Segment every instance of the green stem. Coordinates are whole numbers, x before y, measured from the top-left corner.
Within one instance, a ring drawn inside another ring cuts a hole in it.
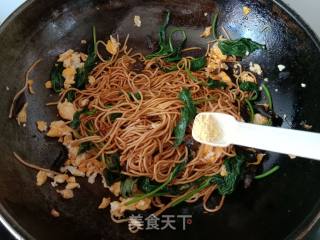
[[[273,110],[273,102],[271,94],[269,89],[263,82],[262,87],[262,88],[267,98],[268,102],[268,103],[270,110]]]
[[[171,52],[174,52],[174,47],[172,42],[173,38],[173,34],[178,33],[176,32],[181,32],[183,36],[182,43],[180,47],[182,48],[183,43],[186,41],[187,37],[185,31],[181,29],[176,29],[172,31],[169,36],[169,47]]]
[[[253,123],[254,119],[254,110],[252,105],[250,101],[246,99],[245,101],[248,107],[249,112],[250,116],[250,122]]]
[[[194,76],[193,75],[190,70],[190,68],[189,70],[186,66],[185,69],[185,70],[188,76],[193,82],[198,83],[199,83],[198,79]]]
[[[175,206],[189,199],[197,193],[208,187],[210,184],[211,179],[207,179],[203,184],[198,187],[200,188],[195,189],[183,196],[177,199],[170,204],[170,206],[174,207]]]
[[[275,172],[279,170],[280,166],[279,168],[279,165],[277,165],[275,166],[269,170],[261,174],[254,177],[254,179],[262,179],[268,176],[269,176]]]
[[[138,196],[127,202],[125,205],[128,206],[136,203],[139,202],[139,201],[152,196],[157,193],[157,192],[161,190],[172,181],[171,176],[165,181],[167,182],[165,182],[157,188],[150,192],[146,194],[144,194],[140,196]]]
[[[171,14],[169,10],[168,12],[167,10],[165,19],[163,23],[160,27],[159,34],[159,45],[161,46],[165,43],[166,39],[166,30],[169,23]]]
[[[217,38],[216,30],[217,26],[218,12],[216,15],[215,13],[212,17],[212,34],[215,41]]]
[[[186,159],[185,159],[178,163],[170,174],[169,178],[161,185],[152,191],[148,193],[144,194],[140,196],[137,196],[132,199],[125,204],[126,206],[131,205],[140,201],[146,198],[154,196],[155,194],[161,190],[173,180],[182,170],[185,166],[186,162]]]

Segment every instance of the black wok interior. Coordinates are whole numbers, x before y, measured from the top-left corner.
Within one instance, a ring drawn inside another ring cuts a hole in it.
[[[56,96],[44,88],[44,82],[48,80],[50,69],[57,55],[70,48],[79,49],[81,39],[90,40],[92,25],[96,26],[98,38],[105,40],[111,34],[117,33],[123,39],[126,34],[130,34],[129,46],[145,53],[149,51],[146,47],[146,38],[149,34],[155,39],[165,9],[169,9],[173,12],[172,25],[185,28],[189,37],[188,45],[206,47],[206,41],[199,37],[201,32],[210,22],[210,14],[205,18],[204,13],[211,13],[219,9],[218,32],[222,33],[221,26],[227,30],[231,38],[248,37],[256,41],[267,45],[267,51],[256,51],[244,60],[245,67],[251,61],[261,65],[271,87],[276,112],[281,116],[287,115],[282,127],[302,129],[301,120],[313,125],[312,131],[320,132],[320,103],[318,99],[320,86],[320,45],[312,33],[295,14],[288,10],[281,2],[266,0],[249,1],[241,0],[202,0],[194,1],[170,0],[30,0],[0,28],[0,87],[2,95],[0,105],[1,112],[0,119],[0,212],[15,229],[24,237],[32,239],[155,239],[241,239],[254,240],[295,238],[308,228],[320,209],[320,164],[314,161],[303,159],[292,160],[286,155],[270,154],[262,169],[268,170],[275,162],[281,166],[280,171],[265,179],[256,182],[248,189],[244,189],[241,183],[235,193],[227,197],[223,209],[215,214],[203,213],[201,203],[193,205],[184,204],[167,212],[167,214],[192,214],[192,224],[188,226],[186,231],[143,231],[133,235],[129,232],[126,224],[114,224],[111,220],[108,212],[96,209],[101,199],[107,193],[99,184],[91,185],[84,180],[79,191],[75,193],[75,198],[67,201],[62,199],[49,184],[39,188],[35,184],[35,172],[22,166],[14,158],[11,152],[15,151],[31,162],[46,167],[51,167],[61,152],[61,148],[55,140],[49,139],[37,131],[35,121],[40,120],[53,121],[56,117],[55,107],[45,107],[45,103],[56,99]],[[36,95],[26,95],[29,106],[28,122],[26,127],[19,127],[15,120],[8,120],[8,112],[13,96],[23,85],[25,73],[31,64],[40,57],[42,61],[32,74]],[[142,27],[137,28],[133,26],[133,15],[141,15]],[[52,208],[58,209],[62,216],[56,220],[49,215]],[[244,17],[241,10],[245,4],[252,9],[252,13]],[[287,67],[283,72],[279,72],[277,64],[282,64]],[[306,88],[301,88],[301,83],[306,83]]]

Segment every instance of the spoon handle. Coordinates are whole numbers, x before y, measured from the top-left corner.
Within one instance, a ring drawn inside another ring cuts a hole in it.
[[[297,130],[288,129],[273,127],[257,125],[245,123],[237,122],[237,126],[233,140],[233,144],[249,147],[280,153],[287,154],[313,159],[320,160],[320,134]]]

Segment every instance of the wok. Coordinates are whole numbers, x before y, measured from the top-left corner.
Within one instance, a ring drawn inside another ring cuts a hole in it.
[[[274,100],[275,111],[281,116],[287,115],[282,127],[302,129],[301,120],[313,125],[313,131],[320,131],[320,103],[318,99],[320,84],[320,45],[314,34],[299,17],[280,1],[259,0],[255,1],[235,0],[202,0],[186,2],[181,0],[57,0],[53,1],[37,0],[29,0],[8,19],[0,28],[0,86],[1,90],[0,141],[0,211],[3,218],[19,235],[29,239],[201,239],[288,239],[303,238],[315,224],[320,215],[320,163],[305,159],[290,160],[288,156],[271,153],[263,165],[264,170],[269,169],[275,162],[281,166],[281,170],[268,178],[254,182],[250,189],[245,189],[240,185],[236,192],[227,198],[223,209],[215,214],[202,213],[201,203],[193,205],[184,204],[166,212],[169,214],[192,214],[192,222],[185,231],[180,230],[144,231],[134,234],[129,233],[126,224],[113,224],[107,212],[96,209],[106,191],[99,184],[91,185],[83,181],[75,198],[67,201],[60,198],[49,183],[40,188],[35,185],[35,172],[19,164],[14,158],[12,152],[16,151],[23,157],[33,163],[51,168],[61,153],[61,148],[55,140],[49,139],[37,131],[35,121],[40,120],[51,121],[56,119],[56,109],[52,107],[45,107],[44,103],[55,100],[56,96],[50,94],[43,86],[49,77],[50,69],[58,54],[70,48],[77,49],[82,39],[90,39],[92,25],[96,26],[98,39],[106,39],[112,33],[118,33],[122,39],[128,32],[130,36],[129,46],[144,53],[151,52],[147,48],[146,38],[149,34],[155,39],[165,9],[169,9],[173,12],[172,25],[184,27],[188,35],[188,45],[206,47],[206,41],[199,37],[201,31],[210,23],[210,13],[219,9],[218,33],[222,33],[222,25],[226,29],[231,38],[248,37],[260,43],[266,43],[267,50],[254,52],[242,62],[246,66],[251,61],[260,64],[264,71],[264,77],[268,77]],[[9,107],[15,92],[23,86],[24,74],[31,64],[39,58],[44,59],[32,74],[36,95],[26,97],[29,104],[28,122],[26,127],[19,127],[15,121],[7,119]],[[133,15],[141,16],[142,28],[133,27]],[[49,213],[53,207],[61,212],[61,218],[52,218]],[[247,17],[243,16],[242,8],[245,4],[253,10]],[[277,68],[278,63],[285,65],[286,69],[280,73]],[[302,88],[301,83],[305,83],[308,87]],[[205,12],[209,13],[208,17],[203,16]]]

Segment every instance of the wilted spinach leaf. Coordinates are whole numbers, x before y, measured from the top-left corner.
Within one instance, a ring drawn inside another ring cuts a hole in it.
[[[93,69],[95,65],[97,48],[96,43],[96,31],[94,26],[93,29],[93,42],[89,45],[88,50],[88,56],[86,61],[85,62],[83,67],[77,69],[77,73],[75,79],[75,87],[78,89],[83,89],[88,82],[88,77],[90,73]]]
[[[230,194],[233,192],[240,177],[244,161],[244,157],[237,155],[237,156],[225,160],[224,164],[226,168],[228,175],[224,177],[220,175],[215,175],[211,177],[203,177],[195,181],[194,186],[198,186],[191,191],[186,195],[184,195],[169,204],[173,207],[189,199],[196,194],[201,191],[213,184],[217,184],[218,190],[221,195],[225,195]]]
[[[166,62],[177,62],[181,60],[182,58],[182,50],[185,45],[187,38],[185,31],[180,29],[176,29],[170,33],[169,40],[169,46],[170,52],[168,57],[166,58],[165,59]],[[174,46],[173,39],[173,35],[180,32],[182,34],[182,38],[179,43],[174,44],[177,46]]]
[[[108,185],[110,186],[117,181],[119,181],[121,178],[121,170],[120,161],[120,157],[118,153],[117,153],[110,155],[105,158],[106,167],[103,172],[103,174],[105,178]]]
[[[118,153],[114,153],[114,154],[107,156],[105,160],[106,161],[106,165],[107,169],[111,171],[120,173],[121,169],[120,162],[120,155]]]
[[[54,92],[59,93],[60,93],[64,86],[64,82],[65,80],[63,76],[62,77],[63,67],[63,63],[59,62],[58,62],[54,64],[50,74],[51,81]]]
[[[231,194],[234,190],[239,179],[242,169],[244,162],[244,157],[239,155],[236,156],[228,159],[227,158],[224,162],[225,167],[227,172],[227,176],[225,176],[217,175],[213,176],[211,181],[217,185],[218,190],[221,195],[226,195]]]
[[[176,29],[171,32],[168,38],[167,38],[166,34],[166,30],[168,26],[170,19],[170,15],[171,15],[169,11],[168,12],[167,10],[166,15],[164,22],[160,27],[159,34],[159,49],[146,57],[147,59],[151,59],[155,57],[166,57],[165,60],[167,62],[176,62],[182,59],[181,52],[187,39],[185,31],[180,29]],[[178,43],[174,44],[173,41],[173,36],[177,33],[182,33],[182,38]]]
[[[110,119],[112,123],[116,121],[115,120],[121,117],[122,115],[122,113],[113,113],[110,115]]]
[[[177,125],[174,130],[175,140],[175,145],[178,146],[182,143],[185,135],[185,132],[189,123],[193,120],[197,113],[197,110],[193,101],[192,98],[190,91],[188,89],[184,89],[180,92],[179,97],[179,98],[184,104],[184,106],[182,110],[181,109],[181,114],[180,119]]]
[[[250,101],[254,101],[258,99],[259,95],[259,88],[257,84],[252,82],[242,82],[241,84],[240,82],[239,88],[240,86],[240,90],[249,92],[253,92],[254,93],[252,97],[251,96]]]
[[[128,94],[131,100],[134,101],[135,99],[134,98],[138,99],[136,100],[141,100],[141,96],[140,92],[136,92],[134,93],[130,93]]]
[[[66,98],[68,102],[73,102],[74,101],[76,96],[76,92],[72,90],[73,91],[68,91],[66,95]]]
[[[209,79],[207,84],[208,88],[215,89],[224,89],[228,86],[227,85],[226,83],[222,81]]]
[[[80,119],[81,114],[85,114],[90,116],[95,114],[96,113],[96,109],[91,110],[91,111],[87,108],[82,109],[84,110],[78,111],[74,114],[73,119],[70,124],[70,127],[74,128],[72,129],[77,129],[80,125],[81,122]]]
[[[131,196],[132,196],[134,188],[136,181],[137,180],[130,177],[129,177],[125,178],[125,179],[121,181],[120,190],[122,197],[127,198]]]
[[[262,85],[262,89],[268,101],[268,105],[270,110],[273,111],[273,101],[272,96],[269,89],[267,85],[263,83]]]
[[[224,55],[231,55],[239,57],[244,57],[255,51],[259,49],[265,49],[265,45],[260,44],[251,40],[252,39],[246,38],[242,38],[238,40],[224,40],[219,42],[218,45],[220,49]]]
[[[82,112],[80,111],[76,111],[78,112],[75,112],[73,116],[73,120],[71,121],[70,126],[71,128],[76,129],[79,127],[81,122],[80,121],[80,116]]]
[[[78,152],[78,155],[88,151],[89,150],[93,147],[94,147],[94,145],[90,140],[89,142],[85,142],[80,144]]]
[[[150,178],[146,177],[142,177],[138,179],[138,187],[142,192],[147,193],[151,192],[158,188],[161,184],[151,181]],[[164,188],[163,188],[164,191],[168,190]]]
[[[166,181],[162,184],[154,189],[152,191],[142,195],[143,196],[138,196],[133,198],[133,199],[126,203],[126,205],[131,205],[143,199],[151,197],[155,195],[159,192],[166,188],[168,184],[172,182],[172,180],[176,178],[179,173],[185,168],[186,162],[187,161],[182,161],[181,163],[177,164]]]
[[[205,67],[206,63],[206,57],[204,56],[197,58],[191,60],[190,66],[190,70],[192,71],[196,71],[200,70]]]
[[[171,195],[178,195],[183,193],[187,190],[191,188],[190,187],[194,185],[194,183],[189,183],[185,184],[169,186],[166,186],[161,189],[162,190],[153,195],[156,196],[161,196],[170,194]],[[138,188],[144,193],[148,193],[153,191],[158,188],[161,184],[150,180],[150,178],[145,177],[141,177],[140,179],[139,177],[137,184],[138,184]]]
[[[212,31],[213,39],[217,39],[217,27],[218,13],[217,14],[213,14],[211,19],[211,23]]]
[[[170,11],[166,11],[166,15],[164,21],[164,23],[160,26],[159,33],[159,43],[158,41],[159,48],[158,50],[147,56],[145,57],[148,59],[152,59],[152,58],[169,54],[169,47],[167,43],[166,32],[170,19],[171,14]]]

